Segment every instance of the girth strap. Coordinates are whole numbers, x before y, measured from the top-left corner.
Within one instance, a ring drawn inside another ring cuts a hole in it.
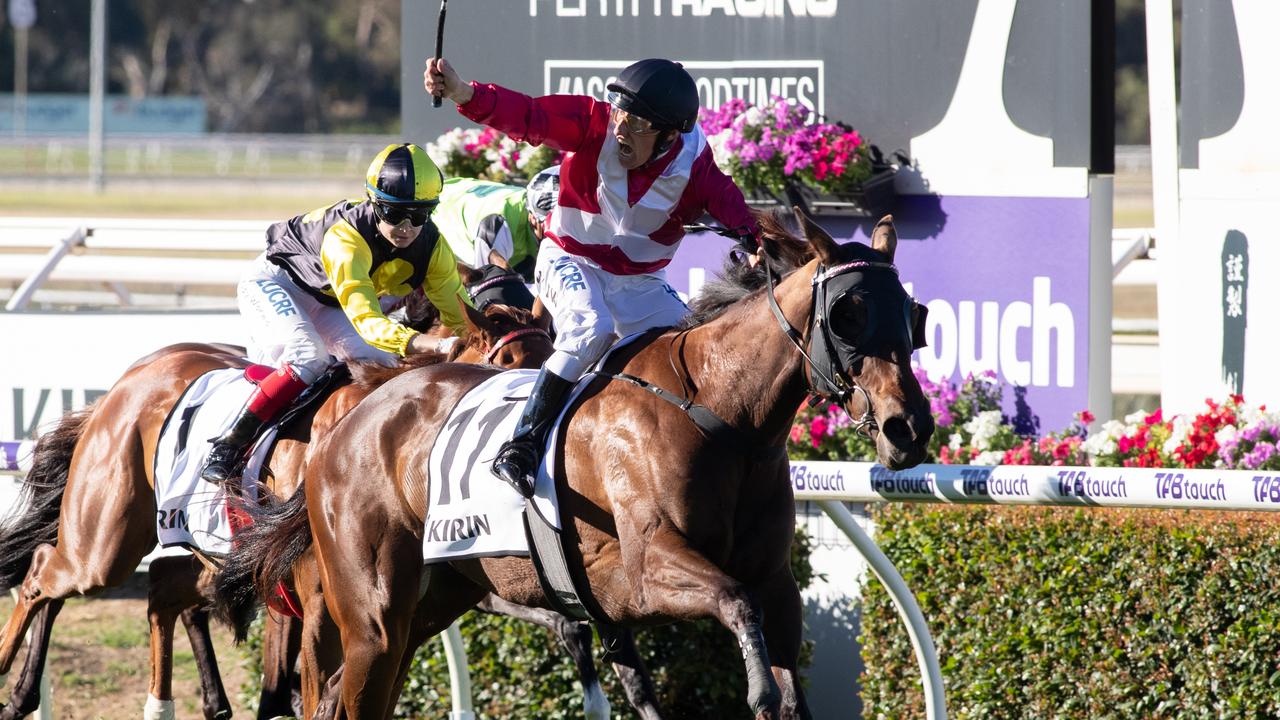
[[[707,437],[715,443],[739,450],[752,459],[759,461],[767,460],[786,455],[785,447],[771,446],[761,447],[706,407],[695,403],[641,378],[625,373],[611,373],[601,370],[595,370],[591,373],[608,379],[626,382],[648,392],[665,401],[681,409],[699,429]]]

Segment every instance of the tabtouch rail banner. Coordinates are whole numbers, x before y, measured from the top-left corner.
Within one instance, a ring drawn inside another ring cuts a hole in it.
[[[792,461],[789,471],[797,500],[837,500],[859,502],[892,501],[973,504],[1048,505],[1280,511],[1280,473],[1230,470],[1191,470],[1156,468],[1111,468],[1055,466],[995,466],[921,465],[909,470],[894,472],[874,463]]]

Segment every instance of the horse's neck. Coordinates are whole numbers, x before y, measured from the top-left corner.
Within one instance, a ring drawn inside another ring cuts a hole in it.
[[[801,355],[784,332],[771,309],[766,295],[761,293],[743,301],[719,317],[692,331],[685,349],[685,359],[691,381],[697,389],[697,400],[740,429],[752,428],[758,436],[780,443],[784,442],[796,413],[807,392]],[[811,297],[808,291],[808,273],[798,271],[779,284],[776,294],[784,315],[792,326],[802,330],[808,319]]]

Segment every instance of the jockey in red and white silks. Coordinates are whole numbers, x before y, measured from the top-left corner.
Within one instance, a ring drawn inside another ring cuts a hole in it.
[[[624,69],[610,89],[609,103],[582,96],[555,95],[535,98],[498,86],[464,82],[445,61],[432,58],[423,79],[427,91],[454,99],[463,115],[533,145],[545,144],[570,153],[561,166],[558,202],[551,215],[534,272],[537,291],[556,323],[556,350],[536,384],[516,436],[495,462],[495,471],[523,492],[531,489],[523,483],[537,461],[537,445],[572,383],[606,351],[615,337],[678,323],[688,310],[666,280],[662,269],[670,262],[684,234],[683,226],[699,219],[705,211],[727,227],[754,237],[760,228],[733,181],[719,170],[697,119],[699,104],[695,82],[679,64],[665,60],[644,60]]]
[[[458,108],[466,116],[534,144],[546,144],[573,153],[562,163],[559,199],[539,252],[535,277],[538,293],[553,314],[557,330],[556,353],[547,363],[548,368],[565,379],[574,380],[607,349],[611,333],[623,337],[631,332],[678,323],[687,310],[667,284],[662,270],[670,261],[684,235],[683,225],[697,220],[706,211],[727,227],[754,232],[757,226],[736,186],[716,165],[700,126],[677,136],[665,153],[633,171],[622,167],[609,104],[581,96],[548,96],[535,99],[494,85],[475,85],[472,100]],[[578,272],[548,272],[554,263],[558,269],[572,265]],[[636,308],[641,297],[658,304]],[[584,292],[583,284],[597,285],[593,292]]]

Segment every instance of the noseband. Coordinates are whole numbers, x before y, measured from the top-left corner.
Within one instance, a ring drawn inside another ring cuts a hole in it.
[[[513,271],[507,271],[472,284],[467,287],[468,294],[473,298],[477,308],[482,311],[489,305],[496,303],[511,305],[528,309],[532,304],[531,295],[525,285],[523,277]]]
[[[769,263],[767,253],[761,253],[767,280],[767,294],[771,309],[781,328],[808,364],[807,380],[811,393],[817,397],[828,399],[843,405],[855,394],[861,394],[865,403],[865,413],[852,421],[854,429],[868,435],[878,427],[869,393],[851,377],[838,363],[832,362],[832,358],[838,357],[827,314],[827,285],[832,279],[850,272],[872,270],[887,270],[897,276],[899,270],[891,263],[859,260],[827,268],[820,264],[811,282],[812,292],[812,318],[808,326],[810,351],[806,351],[806,340],[803,334],[791,325],[784,315],[776,298],[774,280],[775,273]],[[823,344],[825,362],[819,363],[813,358],[812,343],[819,339]],[[864,355],[853,348],[853,356],[860,360]],[[840,342],[847,342],[837,337]]]
[[[501,349],[507,345],[522,339],[535,336],[544,338],[549,342],[553,342],[548,332],[540,328],[523,328],[511,332],[500,338],[490,349],[485,357],[485,362],[491,365]]]

